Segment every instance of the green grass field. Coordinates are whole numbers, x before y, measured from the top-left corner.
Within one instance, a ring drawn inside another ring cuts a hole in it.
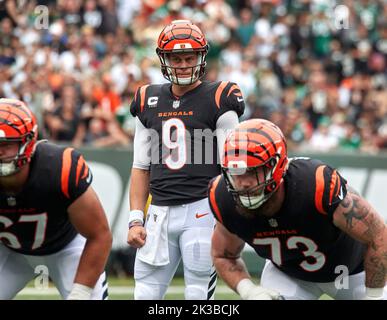
[[[134,279],[130,278],[120,279],[116,278],[109,278],[109,300],[133,300]],[[57,300],[61,299],[60,295],[51,282],[48,287],[50,288],[41,290],[34,288],[34,283],[32,280],[28,286],[24,289],[16,296],[15,300]],[[167,292],[165,299],[168,300],[184,300],[184,282],[183,278],[174,278]],[[239,300],[240,298],[238,295],[225,285],[223,281],[218,279],[217,289],[215,295],[215,300]],[[329,296],[325,295],[320,298],[320,300],[331,300]]]
[[[120,279],[116,278],[109,278],[109,300],[133,300],[134,279],[130,278]],[[40,290],[34,288],[34,283],[32,280],[28,286],[24,289],[16,296],[15,300],[57,300],[61,298],[58,292],[52,283],[49,284],[49,288]],[[184,300],[184,282],[183,278],[177,278],[172,281],[166,295],[166,300]],[[222,281],[218,280],[218,285],[216,291],[216,299],[223,300],[235,300],[240,299],[239,296],[226,286]]]

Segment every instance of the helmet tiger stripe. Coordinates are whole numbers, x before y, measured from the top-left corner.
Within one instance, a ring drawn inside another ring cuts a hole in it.
[[[240,123],[225,141],[224,154],[222,161],[222,171],[229,190],[233,195],[238,204],[251,209],[257,208],[267,200],[279,187],[286,173],[288,161],[286,140],[281,130],[273,123],[264,119],[251,119]],[[256,170],[263,167],[265,180],[261,182],[257,179],[257,185],[251,190],[248,201],[241,201],[241,196],[246,197],[246,191],[240,191],[236,190],[233,180],[233,175],[238,174],[242,174],[249,170]],[[257,190],[259,188],[264,188],[262,196],[253,198],[251,194],[253,190]]]
[[[0,176],[7,176],[15,173],[20,170],[20,168],[30,161],[35,148],[36,140],[37,142],[38,129],[35,116],[29,108],[22,101],[14,99],[10,99],[0,98],[0,142],[19,142],[20,144],[17,156],[10,162],[0,161]]]
[[[175,84],[180,85],[189,85],[195,82],[203,76],[205,72],[206,62],[206,57],[209,47],[206,39],[200,28],[188,20],[174,20],[162,30],[158,38],[156,52],[160,60],[162,73],[165,78]],[[168,55],[175,53],[192,53],[194,52],[198,54],[198,60],[196,65],[192,67],[192,75],[188,78],[177,77],[176,72],[177,68],[170,65]]]

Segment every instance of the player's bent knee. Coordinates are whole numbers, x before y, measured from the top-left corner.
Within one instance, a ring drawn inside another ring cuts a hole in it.
[[[185,289],[185,299],[188,300],[207,300],[208,298],[208,293],[206,288],[195,285],[187,285]]]
[[[185,248],[185,253],[183,257],[184,267],[188,272],[193,274],[198,277],[202,278],[203,277],[209,277],[213,263],[211,258],[210,251],[211,246],[210,243],[205,243],[194,243],[188,244]]]
[[[159,285],[145,284],[147,283],[136,282],[134,293],[134,299],[137,300],[159,300],[163,299],[164,293],[166,289],[163,288]]]
[[[200,280],[208,279],[209,282],[209,280],[211,272],[211,264],[209,264],[208,267],[201,269],[190,266],[186,266],[186,269],[185,274],[187,274],[187,277],[199,280],[202,281]]]

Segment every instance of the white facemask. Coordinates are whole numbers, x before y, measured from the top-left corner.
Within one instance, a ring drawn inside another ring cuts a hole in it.
[[[256,209],[262,205],[262,204],[268,200],[269,196],[265,194],[263,189],[262,188],[260,194],[253,196],[245,196],[239,195],[239,200],[240,198],[241,203],[245,208],[252,209]],[[271,171],[266,174],[266,181],[270,180],[272,176],[272,172]],[[229,180],[234,188],[235,190],[235,184],[233,179],[232,176],[228,175],[229,179]],[[241,168],[239,169],[244,171],[239,172],[234,168],[233,167],[233,171],[242,174],[244,173],[246,169],[245,168]]]
[[[0,176],[9,176],[19,171],[20,169],[21,168],[17,166],[17,164],[21,156],[24,152],[29,142],[28,141],[21,145],[17,155],[8,162],[4,162],[0,161]]]
[[[171,68],[167,67],[167,71],[169,76],[173,83],[177,84],[178,85],[189,85],[197,81],[199,77],[200,65],[199,65],[201,61],[202,55],[200,52],[198,55],[197,62],[198,66],[194,67],[192,73],[193,71],[193,76],[181,78],[182,77],[176,77],[174,74],[174,68]],[[165,58],[165,60],[168,66],[170,64],[167,58]]]
[[[13,161],[9,163],[1,163],[0,166],[0,176],[8,176],[13,174],[18,171],[18,168],[16,166],[14,161]]]
[[[267,200],[264,194],[260,194],[262,195],[254,196],[249,196],[251,197],[243,196],[239,196],[239,198],[243,206],[249,209],[256,209],[259,207]]]

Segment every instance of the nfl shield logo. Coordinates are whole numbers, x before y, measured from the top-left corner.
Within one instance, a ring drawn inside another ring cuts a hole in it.
[[[278,227],[278,223],[276,219],[271,218],[271,219],[268,220],[270,226],[274,228],[277,227]]]
[[[173,102],[173,108],[175,109],[179,108],[180,104],[180,100],[176,100],[174,101]]]
[[[8,206],[16,206],[16,198],[11,196],[7,198],[7,202]]]

